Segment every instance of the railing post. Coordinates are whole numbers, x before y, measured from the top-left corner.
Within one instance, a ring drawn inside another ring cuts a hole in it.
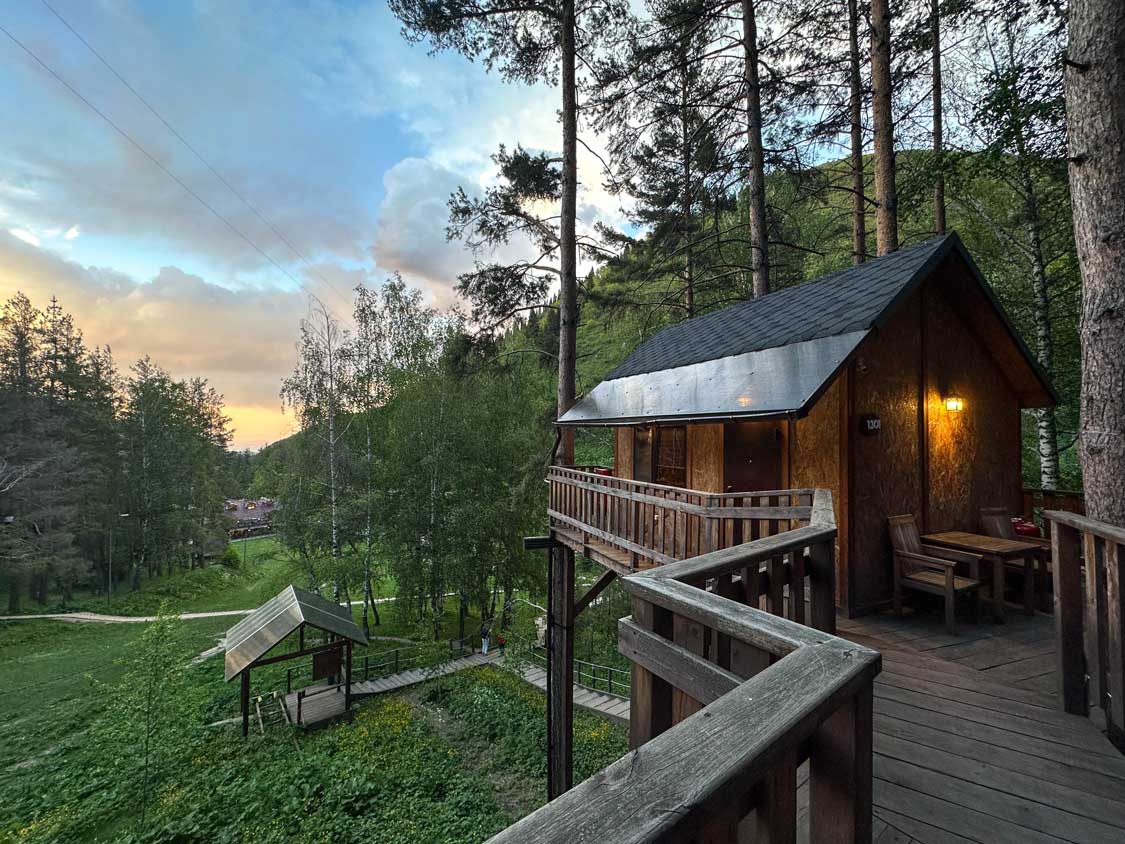
[[[797,751],[791,751],[785,755],[770,772],[761,784],[756,814],[757,833],[753,840],[765,844],[795,844],[797,837]]]
[[[835,635],[836,631],[836,618],[835,553],[834,538],[809,546],[809,561],[808,572],[810,584],[810,623],[813,628]]]
[[[872,844],[873,781],[872,756],[872,682],[869,678],[855,695],[822,723],[814,736],[810,757],[810,787],[809,800],[810,844]]]
[[[1125,564],[1125,545],[1120,544],[1107,537],[1104,544],[1103,560],[1106,572],[1106,629],[1107,647],[1106,651],[1107,719],[1107,731],[1110,738],[1120,749],[1125,749],[1125,573],[1122,569]]]
[[[666,681],[638,665],[634,664],[631,674],[630,705],[630,749],[636,749],[672,726],[672,686]],[[672,638],[672,615],[670,611],[633,597],[632,604],[632,619],[637,625],[668,639]]]
[[[1052,520],[1051,528],[1054,592],[1054,616],[1058,659],[1057,676],[1059,699],[1064,712],[1086,716],[1089,711],[1087,691],[1083,633],[1083,594],[1081,577],[1079,532],[1071,527]]]

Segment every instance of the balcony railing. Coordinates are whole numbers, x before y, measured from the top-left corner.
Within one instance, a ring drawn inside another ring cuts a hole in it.
[[[550,486],[549,515],[553,524],[618,549],[625,554],[631,567],[668,563],[775,534],[808,521],[813,501],[813,489],[794,489],[716,494],[602,475],[572,467],[550,467],[547,480]]]
[[[492,842],[628,842],[797,840],[798,767],[809,762],[808,820],[810,842],[870,842],[872,830],[872,681],[881,668],[879,654],[834,636],[834,553],[836,530],[829,491],[794,490],[731,496],[742,501],[700,501],[699,493],[625,482],[603,488],[563,469],[552,474],[552,510],[577,529],[591,528],[651,552],[655,543],[631,524],[648,524],[653,514],[636,517],[620,512],[639,504],[693,526],[664,548],[680,553],[721,543],[727,529],[743,542],[674,560],[669,553],[660,565],[623,576],[622,585],[632,598],[632,616],[619,622],[619,650],[633,661],[630,735],[633,748],[626,756],[496,836]],[[809,626],[783,615],[778,559],[820,587],[810,590]],[[789,529],[758,536],[746,521],[775,522]],[[785,502],[770,507],[744,501],[763,496]],[[610,514],[597,514],[597,500],[609,503]],[[666,500],[701,510],[666,505]]]
[[[1054,604],[1058,660],[1059,698],[1065,711],[1088,716],[1093,706],[1102,709],[1105,719],[1107,736],[1125,752],[1125,529],[1069,512],[1055,510],[1043,513],[1051,526],[1054,590]]]

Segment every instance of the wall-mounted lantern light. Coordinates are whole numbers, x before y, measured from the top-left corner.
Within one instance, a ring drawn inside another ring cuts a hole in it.
[[[947,412],[961,412],[964,408],[964,399],[957,395],[951,395],[944,398],[944,406]]]

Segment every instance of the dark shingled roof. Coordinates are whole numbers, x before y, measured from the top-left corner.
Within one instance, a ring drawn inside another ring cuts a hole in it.
[[[626,360],[606,377],[606,381],[807,341],[870,329],[900,294],[906,292],[946,254],[948,245],[959,244],[956,234],[949,234],[760,298],[742,303],[667,327],[636,349]]]

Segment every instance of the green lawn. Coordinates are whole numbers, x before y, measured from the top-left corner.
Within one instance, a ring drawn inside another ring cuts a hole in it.
[[[176,702],[180,731],[166,742],[168,756],[156,779],[143,826],[138,812],[138,738],[106,746],[104,736],[121,716],[105,711],[107,694],[97,694],[90,678],[112,685],[123,676],[113,658],[126,652],[147,625],[70,624],[61,622],[24,622],[0,626],[0,842],[286,842],[290,841],[479,842],[538,806],[545,800],[545,701],[541,692],[498,668],[475,669],[419,687],[404,696],[371,699],[360,705],[355,721],[308,734],[277,728],[244,741],[234,728],[204,728],[203,723],[236,713],[236,688],[223,682],[220,657],[190,668]],[[576,718],[576,779],[600,769],[626,751],[625,730],[582,712]],[[228,619],[179,621],[179,643],[184,660],[214,643]],[[456,624],[455,606],[446,620]]]
[[[52,596],[44,606],[24,601],[20,612],[24,614],[49,613],[79,610],[120,615],[153,615],[165,602],[172,612],[200,612],[251,609],[261,604],[291,583],[304,585],[304,577],[291,557],[274,537],[260,537],[231,543],[243,561],[236,569],[217,564],[198,569],[176,572],[170,575],[143,580],[139,590],[133,591],[123,584],[110,597],[79,591],[67,605],[57,596]],[[384,577],[377,585],[377,598],[393,594],[394,582]],[[0,591],[0,607],[7,607],[7,593]]]

